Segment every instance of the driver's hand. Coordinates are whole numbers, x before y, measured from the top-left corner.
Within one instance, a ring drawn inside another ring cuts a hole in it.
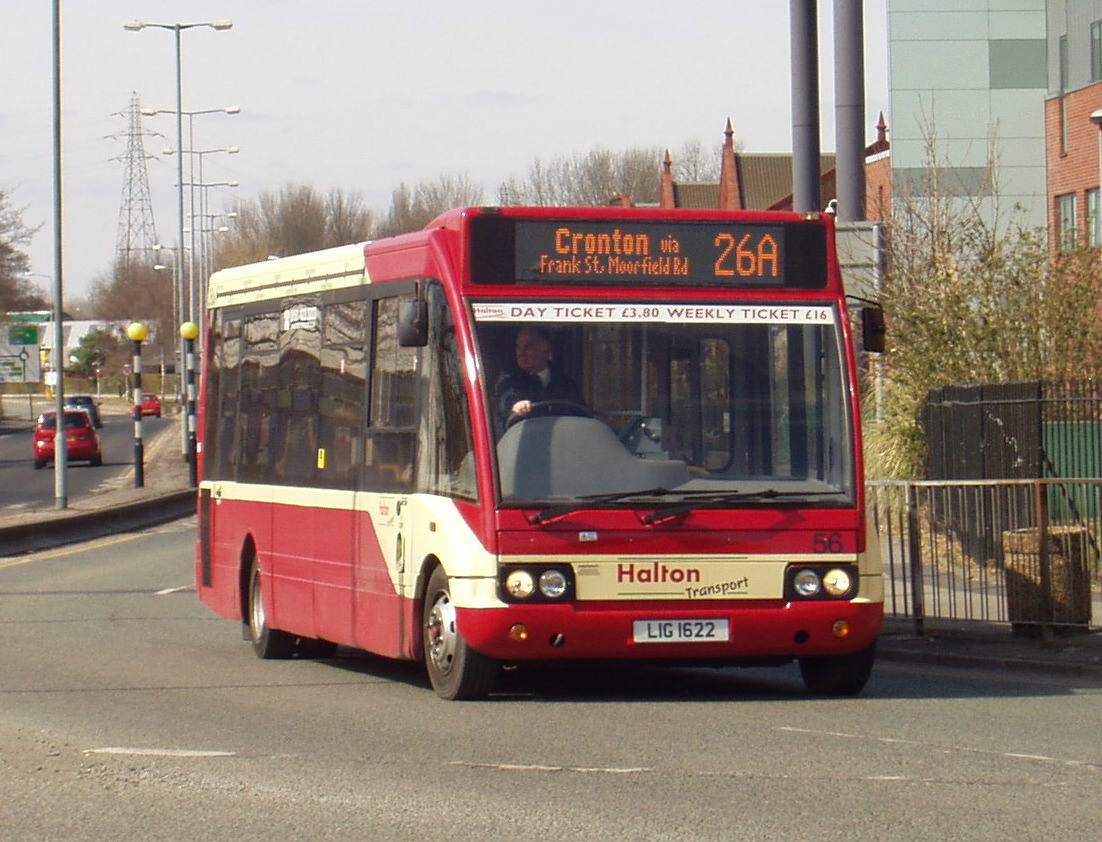
[[[514,415],[521,416],[525,416],[530,413],[532,406],[532,402],[529,400],[522,400],[517,402],[513,405],[511,410]]]

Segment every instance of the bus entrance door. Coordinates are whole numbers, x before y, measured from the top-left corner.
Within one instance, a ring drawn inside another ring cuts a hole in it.
[[[401,627],[401,596],[407,573],[409,537],[408,532],[408,500],[402,496],[358,493],[357,518],[356,561],[353,570],[353,631],[356,646],[390,657],[401,657],[404,643]]]

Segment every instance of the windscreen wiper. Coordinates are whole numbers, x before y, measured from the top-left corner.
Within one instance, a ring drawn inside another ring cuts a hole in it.
[[[783,497],[802,497],[845,494],[839,490],[817,491],[785,491],[772,488],[767,488],[759,491],[707,492],[683,492],[687,494],[694,494],[693,498],[655,511],[641,518],[645,524],[652,525],[665,522],[704,506],[723,505],[738,502],[770,500]]]
[[[585,495],[581,495],[572,502],[549,508],[528,517],[528,522],[534,525],[546,524],[562,518],[575,511],[596,505],[601,505],[634,497],[647,497],[662,496],[677,493],[663,487],[624,492]]]

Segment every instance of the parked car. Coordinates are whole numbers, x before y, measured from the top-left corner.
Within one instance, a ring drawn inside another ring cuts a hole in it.
[[[94,427],[98,429],[102,427],[102,420],[99,411],[99,404],[93,396],[89,395],[74,395],[65,397],[65,408],[78,408],[86,410],[89,414],[93,422]]]
[[[89,413],[83,409],[64,409],[64,427],[66,438],[66,452],[68,461],[87,461],[93,466],[102,465],[102,451],[99,437]],[[55,438],[57,427],[57,411],[45,411],[38,417],[33,436],[33,460],[35,469],[41,469],[49,462],[54,460],[55,452]]]
[[[161,401],[158,395],[150,392],[143,392],[140,404],[142,416],[151,415],[155,417],[161,417],[162,411]]]

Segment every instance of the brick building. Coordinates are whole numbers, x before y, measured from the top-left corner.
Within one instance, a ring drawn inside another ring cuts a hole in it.
[[[659,206],[665,208],[779,210],[792,210],[793,199],[792,158],[791,153],[742,153],[735,148],[733,128],[728,118],[724,134],[719,182],[679,182],[674,180],[672,173],[673,162],[668,151],[663,162]],[[866,148],[866,219],[884,220],[883,209],[890,209],[891,186],[890,151],[885,120],[881,113],[877,126],[877,140]],[[820,196],[824,209],[836,196],[836,156],[828,153],[820,155]]]
[[[1048,3],[1049,91],[1045,103],[1045,122],[1049,241],[1052,252],[1070,252],[1081,246],[1098,247],[1102,244],[1100,213],[1100,126],[1091,122],[1091,114],[1102,109],[1102,0],[1059,1]]]

